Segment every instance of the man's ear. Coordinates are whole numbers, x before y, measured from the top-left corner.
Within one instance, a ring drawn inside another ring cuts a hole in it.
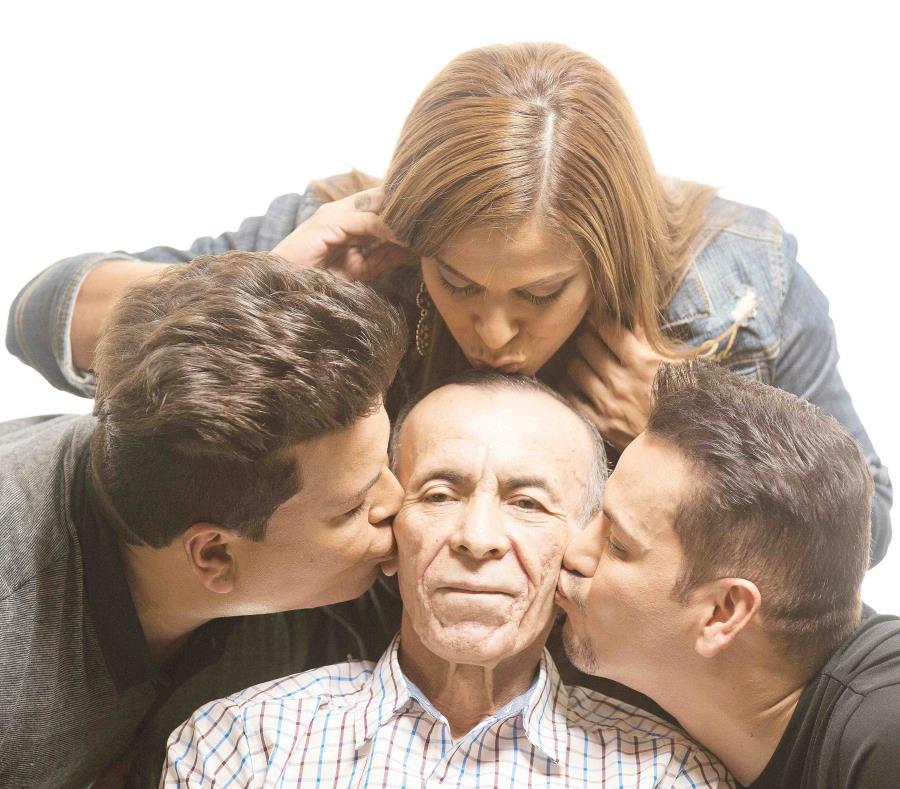
[[[707,658],[714,657],[732,644],[737,636],[756,616],[761,604],[761,595],[756,585],[747,579],[737,578],[720,578],[702,585],[692,595],[702,614],[702,619],[695,643],[695,649],[700,656]]]
[[[235,532],[213,523],[198,522],[194,524],[180,537],[190,566],[201,582],[210,591],[220,594],[227,594],[233,590],[235,578],[235,562],[232,550],[233,544],[239,537]]]

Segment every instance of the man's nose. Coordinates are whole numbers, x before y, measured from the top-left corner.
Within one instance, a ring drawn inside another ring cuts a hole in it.
[[[475,328],[477,335],[486,348],[493,351],[499,350],[509,343],[518,333],[518,324],[504,309],[495,307],[488,309],[476,319]]]
[[[450,545],[455,552],[477,560],[500,559],[507,553],[511,546],[500,514],[490,502],[476,499],[470,501],[457,528],[451,538]]]
[[[403,499],[403,489],[398,480],[387,466],[384,466],[380,477],[373,490],[373,503],[369,510],[369,521],[373,524],[387,523],[400,509]]]
[[[597,569],[601,552],[601,516],[593,517],[585,528],[574,530],[563,557],[562,567],[573,574],[588,578],[593,577]]]

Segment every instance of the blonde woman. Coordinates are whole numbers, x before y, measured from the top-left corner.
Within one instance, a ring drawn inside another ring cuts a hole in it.
[[[558,44],[523,44],[477,49],[455,58],[426,88],[407,118],[383,184],[357,172],[314,183],[303,193],[276,198],[265,216],[246,220],[237,232],[199,240],[187,251],[158,247],[136,255],[90,254],[62,260],[29,285],[12,306],[8,347],[57,386],[85,394],[92,392],[91,359],[98,328],[116,295],[128,282],[163,265],[230,249],[272,250],[297,265],[324,265],[351,277],[367,279],[405,309],[414,338],[388,405],[394,409],[411,392],[471,365],[537,375],[561,391],[592,418],[612,447],[623,448],[646,425],[651,380],[661,360],[700,355],[806,398],[842,422],[863,446],[874,480],[872,563],[882,559],[890,538],[891,485],[838,374],[835,337],[824,296],[796,261],[796,242],[769,213],[718,198],[710,187],[659,176],[627,99],[612,75],[594,59]]]

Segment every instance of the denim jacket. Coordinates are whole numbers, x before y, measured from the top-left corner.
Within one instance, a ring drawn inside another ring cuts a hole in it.
[[[838,356],[835,334],[826,299],[796,259],[797,243],[770,213],[718,198],[709,207],[705,224],[695,243],[692,259],[666,312],[665,329],[673,336],[698,347],[727,367],[800,396],[837,418],[861,444],[875,483],[872,517],[872,565],[884,556],[890,540],[891,483],[854,408],[837,369]],[[308,191],[304,194],[285,195],[274,199],[265,215],[244,220],[237,231],[198,239],[186,250],[159,246],[133,255],[124,252],[84,254],[58,261],[29,282],[11,305],[7,335],[7,348],[58,388],[88,397],[94,395],[93,375],[74,369],[69,342],[71,319],[79,286],[92,267],[105,260],[128,258],[161,262],[184,262],[202,254],[218,254],[229,250],[268,251],[317,209],[319,201]]]

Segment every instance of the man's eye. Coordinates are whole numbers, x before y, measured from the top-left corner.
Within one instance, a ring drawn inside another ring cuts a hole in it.
[[[607,539],[607,543],[611,554],[619,558],[624,557],[627,553],[626,549],[618,543],[611,537]]]
[[[509,503],[515,507],[522,510],[532,512],[542,511],[543,507],[538,502],[533,499],[532,498],[520,498],[514,499]]]
[[[340,516],[340,520],[344,521],[351,520],[362,512],[366,504],[365,500],[358,505],[352,509],[344,513]]]
[[[437,504],[446,503],[453,500],[449,493],[443,492],[431,492],[424,497],[425,502]]]

